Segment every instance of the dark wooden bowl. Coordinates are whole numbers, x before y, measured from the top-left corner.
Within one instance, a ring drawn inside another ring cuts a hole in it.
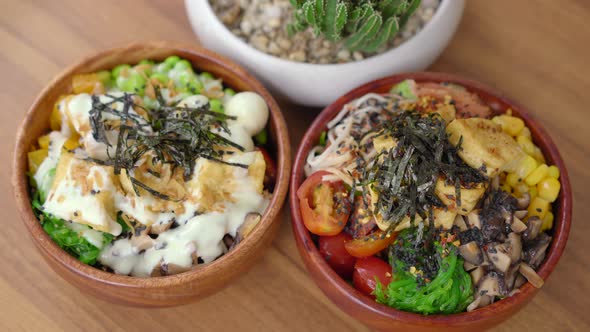
[[[65,279],[86,293],[118,303],[149,307],[173,306],[195,301],[217,291],[245,272],[272,241],[280,224],[277,219],[286,196],[291,163],[290,145],[286,124],[277,103],[261,83],[240,66],[222,56],[202,48],[169,42],[144,42],[104,51],[86,58],[62,72],[42,91],[27,113],[18,131],[14,154],[12,182],[18,210],[35,244],[51,267]],[[198,70],[207,71],[223,79],[224,83],[238,91],[254,91],[264,98],[270,109],[270,125],[271,153],[277,162],[278,177],[269,207],[263,215],[260,223],[247,239],[235,249],[211,263],[177,275],[145,279],[118,275],[100,270],[80,262],[57,246],[44,231],[31,209],[27,175],[27,152],[35,140],[48,130],[51,110],[58,96],[71,92],[71,81],[74,74],[93,72],[112,68],[118,64],[136,63],[143,59],[162,60],[171,55],[177,55],[190,61]]]
[[[345,104],[370,92],[385,93],[395,84],[405,79],[413,79],[419,82],[450,82],[459,84],[477,94],[497,112],[503,112],[510,107],[514,114],[522,118],[531,131],[535,142],[542,150],[549,163],[557,165],[562,173],[560,179],[562,187],[559,199],[553,204],[556,211],[553,232],[554,239],[544,262],[537,273],[546,280],[555,267],[565,248],[571,224],[572,208],[572,193],[567,171],[558,150],[548,134],[524,107],[510,100],[495,90],[483,84],[448,74],[423,72],[396,75],[368,83],[348,93],[323,110],[305,134],[297,152],[291,179],[290,205],[292,216],[292,225],[299,251],[310,273],[323,292],[341,309],[373,329],[384,331],[477,331],[494,326],[509,318],[531,300],[538,290],[528,283],[522,286],[519,293],[488,306],[474,311],[450,315],[433,315],[427,316],[401,311],[379,304],[350,285],[331,269],[320,254],[309,232],[303,224],[296,192],[305,178],[303,169],[308,153],[316,144],[327,123],[340,111]]]

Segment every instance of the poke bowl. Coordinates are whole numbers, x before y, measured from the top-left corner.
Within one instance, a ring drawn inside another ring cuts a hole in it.
[[[165,307],[193,302],[219,290],[250,268],[272,240],[278,228],[277,218],[287,192],[290,163],[290,146],[285,122],[275,100],[256,79],[238,65],[206,49],[169,42],[154,41],[137,43],[96,53],[71,66],[55,78],[41,93],[26,114],[16,137],[12,180],[17,207],[34,244],[52,269],[83,292],[113,302],[144,307]]]
[[[571,223],[572,194],[565,164],[549,135],[524,107],[483,84],[449,74],[424,72],[395,75],[366,84],[348,93],[323,110],[307,131],[297,152],[292,173],[290,200],[293,228],[298,249],[311,276],[326,295],[345,312],[372,328],[385,331],[404,329],[415,331],[462,331],[492,328],[514,314],[533,298],[555,267],[565,248]]]

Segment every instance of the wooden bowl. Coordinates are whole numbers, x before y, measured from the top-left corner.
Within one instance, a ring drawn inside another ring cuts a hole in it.
[[[557,165],[562,173],[560,179],[562,187],[558,200],[553,204],[556,211],[553,232],[553,240],[546,257],[537,274],[546,280],[555,267],[565,248],[570,228],[572,211],[572,193],[567,171],[564,163],[555,145],[547,133],[525,108],[511,101],[495,90],[480,83],[447,74],[425,72],[396,75],[368,83],[348,93],[323,110],[305,134],[296,155],[291,180],[290,204],[292,216],[292,225],[299,251],[308,269],[318,285],[331,300],[344,311],[374,329],[384,331],[476,331],[494,326],[507,319],[531,300],[538,290],[528,283],[522,286],[519,293],[488,306],[474,311],[450,315],[434,315],[426,316],[398,310],[377,303],[369,297],[358,291],[335,273],[320,254],[309,232],[303,224],[296,192],[305,178],[303,169],[309,151],[314,147],[326,125],[342,108],[345,104],[370,92],[385,93],[395,84],[405,79],[413,79],[419,82],[449,82],[459,84],[477,94],[497,112],[503,112],[510,107],[514,114],[522,118],[531,131],[535,142],[542,150],[549,163]]]
[[[219,290],[250,267],[271,242],[279,227],[278,216],[286,196],[291,163],[290,143],[285,122],[277,103],[261,83],[240,66],[225,58],[205,49],[181,44],[165,42],[144,42],[108,50],[90,56],[67,69],[53,80],[40,94],[27,113],[18,131],[14,156],[12,181],[18,210],[35,244],[51,267],[65,279],[83,291],[103,299],[118,303],[149,307],[170,306],[193,302]],[[190,61],[198,70],[207,71],[223,79],[224,83],[238,91],[254,91],[264,98],[270,109],[270,129],[271,153],[277,162],[278,174],[275,187],[269,207],[263,215],[260,223],[251,234],[235,249],[211,263],[177,275],[144,279],[105,272],[80,262],[57,246],[44,231],[31,209],[27,173],[27,152],[35,140],[49,129],[49,120],[52,107],[59,96],[71,92],[71,82],[74,74],[93,72],[112,68],[119,64],[136,63],[143,59],[162,60],[171,55],[177,55]]]

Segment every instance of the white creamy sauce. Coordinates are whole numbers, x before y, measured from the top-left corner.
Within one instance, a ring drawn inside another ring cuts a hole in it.
[[[232,196],[234,203],[226,202],[224,212],[210,212],[194,216],[199,206],[187,201],[184,205],[186,212],[179,217],[169,213],[162,214],[158,219],[163,221],[175,217],[179,226],[162,233],[154,241],[154,246],[140,254],[131,244],[131,239],[119,239],[104,249],[98,259],[101,263],[114,269],[115,273],[126,274],[141,277],[148,277],[159,263],[173,264],[183,268],[190,268],[193,264],[193,254],[199,257],[207,264],[225,253],[227,249],[223,243],[225,233],[235,237],[237,230],[244,220],[248,213],[255,212],[262,214],[270,202],[258,192],[253,178],[248,175],[248,170],[243,168],[235,167],[233,173],[234,190]],[[232,155],[227,161],[251,165],[255,159],[255,153],[246,153]],[[196,163],[193,178],[198,178],[202,159]]]
[[[87,94],[79,94],[61,102],[62,130],[51,133],[48,157],[43,162],[34,176],[40,190],[49,195],[44,204],[45,211],[65,220],[68,227],[102,250],[98,260],[102,264],[111,268],[118,274],[128,274],[140,277],[149,277],[154,269],[162,264],[171,264],[187,270],[196,263],[196,257],[200,257],[204,263],[209,263],[227,251],[223,238],[226,233],[235,237],[248,212],[263,214],[270,201],[262,195],[262,178],[264,174],[264,164],[260,152],[253,152],[254,146],[251,135],[245,130],[239,118],[230,125],[231,135],[223,132],[219,134],[246,148],[244,152],[235,152],[225,157],[225,161],[253,166],[247,169],[219,164],[203,159],[197,160],[191,180],[185,183],[189,197],[182,202],[183,209],[177,213],[173,211],[158,212],[151,208],[162,201],[148,194],[136,196],[121,189],[118,178],[112,174],[112,168],[82,161],[80,157],[90,157],[101,160],[106,160],[115,153],[117,130],[106,131],[111,147],[94,139],[89,118],[92,107],[92,97]],[[144,225],[175,223],[176,227],[160,233],[149,249],[141,250],[134,246],[132,239],[124,238],[118,239],[103,248],[103,232],[119,235],[122,230],[114,217],[118,211]],[[77,149],[74,155],[68,155],[71,160],[66,166],[59,162],[64,153],[62,146],[71,135],[69,122],[79,135],[83,149]],[[208,102],[208,98],[201,95],[185,96],[181,95],[171,96],[167,89],[162,89],[162,95],[167,100],[182,101],[181,105],[195,107]],[[214,208],[204,197],[219,197],[215,190],[219,190],[228,200],[215,203]],[[103,103],[111,101],[113,97],[123,96],[122,92],[110,91],[108,95],[98,96]],[[114,102],[111,107],[118,112],[123,110],[122,102]],[[58,165],[64,168],[54,184],[55,169]],[[212,172],[212,167],[230,167],[230,171]],[[106,120],[119,120],[116,116],[103,113]],[[173,70],[169,73],[174,81],[180,78]],[[200,183],[201,176],[207,178],[208,186]],[[210,180],[211,174],[224,177]],[[129,110],[131,115],[140,117],[135,111]],[[84,170],[83,176],[79,176],[81,166]]]
[[[42,162],[34,176],[34,178],[38,188],[42,193],[47,194],[52,186],[55,174],[55,170],[57,166],[63,145],[68,137],[65,136],[60,132],[55,131],[50,134],[50,142],[48,150],[48,157]]]

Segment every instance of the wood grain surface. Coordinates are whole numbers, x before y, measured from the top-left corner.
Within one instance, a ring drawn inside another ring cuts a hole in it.
[[[110,304],[84,295],[53,273],[36,251],[16,213],[10,187],[10,163],[16,128],[33,99],[47,82],[65,66],[85,55],[104,48],[139,40],[160,39],[196,42],[187,21],[182,0],[160,1],[71,0],[57,1],[0,0],[0,154],[3,165],[0,175],[0,210],[4,216],[0,240],[0,330],[5,331],[164,331],[168,330],[225,331],[234,330],[257,331],[364,331],[368,329],[346,315],[329,302],[307,275],[292,238],[288,209],[284,210],[280,232],[274,244],[252,270],[222,291],[202,302],[181,307],[155,310],[137,309]],[[574,219],[567,249],[555,271],[542,290],[524,310],[496,329],[500,331],[590,331],[590,239],[590,225],[585,216],[590,215],[590,133],[590,92],[590,70],[587,63],[590,58],[590,2],[585,0],[490,1],[470,0],[457,34],[446,51],[430,69],[460,74],[494,86],[528,107],[552,135],[569,169],[574,195]],[[282,103],[294,147],[317,111]]]

